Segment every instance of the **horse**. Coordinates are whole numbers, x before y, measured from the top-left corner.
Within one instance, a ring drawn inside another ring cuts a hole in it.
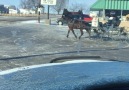
[[[89,36],[90,39],[91,33],[91,25],[90,24],[86,22],[81,19],[83,14],[81,10],[80,10],[77,12],[70,12],[66,9],[64,9],[64,11],[62,15],[62,18],[66,20],[67,20],[68,24],[68,28],[69,28],[67,35],[67,39],[69,36],[70,31],[72,31],[72,32],[75,37],[76,38],[77,38],[76,33],[75,35],[74,29],[79,29],[81,33],[81,36],[80,34],[79,39],[81,39],[81,37],[84,33],[83,34],[83,29],[84,29],[88,32]],[[73,15],[78,15],[79,17],[78,18],[74,18]]]

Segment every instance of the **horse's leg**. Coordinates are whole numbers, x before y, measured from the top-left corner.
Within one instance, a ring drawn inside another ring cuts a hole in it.
[[[89,36],[90,39],[91,37],[91,32],[90,28],[85,30],[88,32]]]
[[[79,36],[79,40],[81,37],[84,33],[83,34],[83,29],[80,29],[81,35]]]
[[[73,29],[72,30],[73,35],[74,33],[75,38],[77,38],[77,37]]]
[[[67,35],[67,39],[69,36],[69,34],[71,30],[69,28]]]
[[[88,30],[89,36],[89,40],[91,37],[91,28],[89,28]]]
[[[98,30],[94,28],[95,29],[93,29],[95,34],[98,34]]]

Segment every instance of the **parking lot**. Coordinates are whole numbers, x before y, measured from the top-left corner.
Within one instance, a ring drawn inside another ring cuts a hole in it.
[[[42,18],[41,23],[37,23],[37,21],[35,20],[10,23],[1,22],[0,27],[0,70],[10,69],[16,67],[20,67],[39,64],[49,63],[52,59],[63,56],[100,56],[103,58],[115,59],[116,60],[128,61],[128,59],[129,47],[128,49],[129,44],[128,40],[123,41],[121,40],[104,40],[97,38],[90,38],[92,39],[87,38],[88,34],[84,31],[85,32],[81,39],[80,40],[75,38],[71,32],[69,38],[66,38],[68,27],[64,25],[65,26],[62,26],[56,25],[56,22],[52,21],[51,25],[46,25],[45,26],[44,21]],[[80,34],[79,30],[74,30],[78,37]],[[94,33],[91,34],[94,35]]]

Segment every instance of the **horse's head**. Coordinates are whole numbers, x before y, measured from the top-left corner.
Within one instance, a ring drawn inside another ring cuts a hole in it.
[[[71,21],[71,16],[69,15],[71,15],[69,11],[66,9],[63,10],[62,18],[69,21],[70,19]]]
[[[69,10],[65,9],[63,11],[62,18],[65,18],[69,12],[67,11]]]

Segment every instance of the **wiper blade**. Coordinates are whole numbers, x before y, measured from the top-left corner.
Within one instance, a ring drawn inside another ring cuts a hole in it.
[[[99,56],[64,56],[66,57],[62,57],[56,58],[51,60],[50,63],[58,62],[59,61],[63,60],[67,60],[80,59],[101,59],[101,57]]]
[[[59,57],[51,60],[50,63],[55,63],[67,61],[74,60],[80,60],[84,59],[83,60],[91,59],[94,60],[92,59],[96,60],[109,61],[113,61],[122,62],[126,62],[128,61],[120,60],[112,59],[108,58],[104,58],[100,56],[66,56],[62,57]]]

